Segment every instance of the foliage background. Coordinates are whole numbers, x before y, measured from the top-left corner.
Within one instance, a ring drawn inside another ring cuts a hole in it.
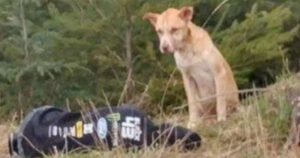
[[[229,62],[232,67],[240,89],[254,86],[265,86],[274,82],[279,74],[287,73],[300,70],[300,42],[299,38],[300,6],[300,0],[169,0],[165,1],[151,0],[8,0],[0,0],[0,116],[15,112],[21,113],[34,107],[46,104],[66,105],[75,110],[86,105],[93,105],[100,106],[105,104],[118,105],[125,103],[133,103],[153,114],[160,110],[169,111],[186,103],[181,77],[177,70],[172,55],[162,55],[157,48],[158,40],[154,31],[148,22],[142,20],[143,14],[148,11],[160,12],[169,7],[178,7],[188,5],[193,5],[195,10],[194,22],[209,31],[218,47]]]

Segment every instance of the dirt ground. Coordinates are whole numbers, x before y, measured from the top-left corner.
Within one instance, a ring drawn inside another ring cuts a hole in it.
[[[8,140],[9,134],[8,134],[10,131],[10,127],[7,125],[0,125],[0,158],[9,158],[8,149]]]

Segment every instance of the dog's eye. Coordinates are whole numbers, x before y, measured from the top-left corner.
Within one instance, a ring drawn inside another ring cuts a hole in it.
[[[157,30],[157,32],[159,35],[163,34],[163,31],[161,30]]]
[[[170,32],[172,34],[178,31],[178,28],[172,28]]]

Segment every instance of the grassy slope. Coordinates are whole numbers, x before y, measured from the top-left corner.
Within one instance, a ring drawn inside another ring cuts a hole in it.
[[[295,150],[287,152],[282,148],[288,136],[290,121],[290,117],[292,108],[289,102],[290,96],[294,94],[294,89],[300,89],[300,73],[286,79],[279,79],[278,83],[269,87],[269,90],[263,94],[254,95],[248,99],[244,100],[243,105],[239,107],[238,111],[230,116],[230,118],[225,122],[219,123],[208,121],[202,123],[197,130],[203,136],[203,143],[201,148],[196,151],[185,153],[180,152],[174,148],[162,149],[164,148],[149,149],[133,153],[134,152],[127,152],[117,149],[110,151],[94,151],[87,153],[73,153],[65,155],[57,155],[52,157],[73,158],[129,158],[133,157],[140,158],[140,157],[147,158],[160,157],[187,158],[191,157],[212,158],[226,157],[235,158],[284,158],[289,157],[293,158],[300,157],[300,154]],[[186,114],[180,114],[167,119],[174,123],[184,125],[187,120]],[[7,151],[3,146],[2,140],[7,140],[2,133],[3,133],[12,128],[4,128],[1,125],[0,132],[0,153],[7,152]]]

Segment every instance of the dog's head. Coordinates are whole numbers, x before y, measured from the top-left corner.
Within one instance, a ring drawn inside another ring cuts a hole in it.
[[[170,8],[160,14],[156,13],[147,12],[142,19],[149,20],[154,27],[159,37],[160,41],[160,48],[161,52],[166,53],[172,53],[184,47],[184,41],[187,40],[187,37],[189,33],[188,24],[192,19],[193,15],[193,8],[191,7],[184,7],[180,9],[178,9]]]

